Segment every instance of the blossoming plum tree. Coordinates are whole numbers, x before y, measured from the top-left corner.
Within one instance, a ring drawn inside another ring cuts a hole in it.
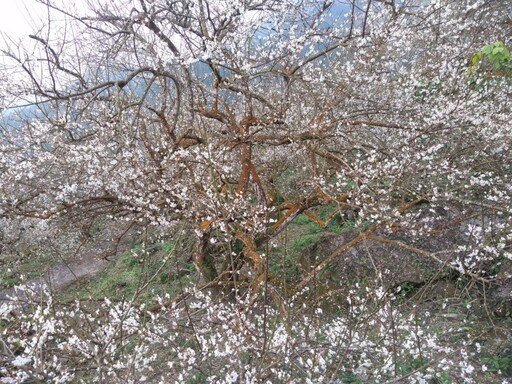
[[[90,10],[76,11],[49,1],[42,1],[50,10],[47,25],[30,36],[30,46],[6,47],[3,53],[17,73],[18,84],[5,92],[29,100],[39,112],[17,129],[5,129],[2,144],[2,209],[9,217],[20,215],[43,220],[70,217],[76,222],[100,215],[164,228],[184,219],[197,227],[196,264],[208,281],[248,262],[261,276],[265,269],[261,245],[282,231],[297,215],[317,205],[335,203],[335,214],[345,209],[357,211],[361,222],[372,224],[358,238],[370,236],[379,226],[414,233],[415,240],[472,216],[502,213],[492,227],[485,225],[471,246],[464,244],[457,259],[460,270],[469,271],[482,253],[502,257],[507,240],[509,198],[508,165],[508,81],[491,82],[480,76],[471,84],[466,73],[468,57],[488,42],[506,35],[508,24],[483,22],[504,12],[502,7],[471,1],[459,8],[450,3],[370,2],[364,6],[326,1],[291,2],[255,1],[225,2],[183,1],[92,2]],[[235,259],[224,263],[213,259],[208,244],[217,241],[230,246],[222,254]],[[458,216],[440,224],[436,207],[460,206]],[[281,180],[284,170],[298,169],[296,180]],[[482,34],[470,33],[471,28],[482,30]]]
[[[3,127],[0,145],[0,211],[5,222],[23,218],[74,229],[107,218],[128,228],[150,227],[162,233],[184,222],[194,231],[196,239],[193,260],[204,281],[235,288],[242,269],[251,269],[251,287],[257,289],[263,281],[278,295],[280,290],[295,293],[307,288],[319,273],[342,254],[364,240],[396,246],[487,283],[499,262],[510,258],[512,193],[510,77],[487,71],[485,64],[469,60],[484,47],[499,40],[503,49],[510,45],[510,3],[478,0],[451,1],[225,0],[88,0],[86,10],[56,0],[36,0],[47,7],[47,21],[22,44],[3,46],[4,70],[12,75],[2,85],[5,103],[25,101],[31,106],[6,110],[21,123]],[[267,244],[303,213],[324,227],[328,223],[314,214],[319,205],[333,208],[327,220],[348,214],[356,218],[357,231],[292,285],[269,272]],[[446,249],[435,248],[436,240],[454,230],[463,233]]]

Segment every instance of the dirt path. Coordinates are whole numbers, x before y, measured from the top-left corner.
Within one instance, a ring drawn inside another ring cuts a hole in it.
[[[41,277],[28,281],[24,288],[16,287],[0,292],[0,303],[11,301],[20,301],[24,302],[38,300],[40,299],[40,295],[43,290],[59,291],[76,282],[81,279],[93,276],[104,269],[111,263],[107,260],[95,258],[87,258],[78,262],[68,264],[64,263],[60,263],[54,266]]]
[[[129,241],[133,233],[127,231],[123,229],[119,235],[120,241],[109,240],[117,237],[111,236],[120,230],[111,228],[104,231],[103,239],[94,240],[94,243],[78,251],[72,261],[58,263],[47,270],[41,277],[30,280],[22,287],[17,286],[0,292],[0,306],[4,303],[16,303],[22,305],[41,300],[41,293],[44,291],[60,291],[82,279],[92,277],[108,267],[117,256],[129,249]]]

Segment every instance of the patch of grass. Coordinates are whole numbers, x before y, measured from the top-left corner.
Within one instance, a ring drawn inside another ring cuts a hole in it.
[[[172,252],[176,246],[176,244],[174,241],[170,240],[171,241],[166,241],[159,244],[158,243],[158,247],[165,253],[163,254],[168,254]]]
[[[151,244],[144,249],[140,243],[132,242],[132,249],[123,254],[110,266],[94,278],[87,281],[82,281],[62,292],[59,297],[64,300],[74,298],[86,299],[90,297],[107,297],[114,299],[130,298],[138,292],[147,299],[158,294],[162,295],[166,294],[175,295],[179,290],[179,284],[187,286],[193,283],[192,274],[194,270],[192,263],[172,255],[175,245],[175,241],[170,240],[160,243]],[[172,256],[169,260],[165,261],[165,257]],[[144,292],[140,290],[144,287]]]
[[[283,277],[285,281],[289,283],[298,281],[301,275],[300,273],[295,255],[287,253],[282,253],[283,251],[278,248],[273,252],[269,261],[269,270],[272,274]]]
[[[354,220],[346,220],[340,225],[338,225],[339,230],[337,230],[333,229],[334,232],[341,233],[347,233],[352,231],[356,229],[357,225],[356,221]]]
[[[140,285],[144,267],[141,262],[135,259],[132,255],[128,253],[121,256],[114,266],[102,274],[98,280],[95,289],[95,291],[109,297],[113,296],[115,297],[120,295],[125,296],[131,296]]]
[[[286,243],[273,249],[271,254],[270,271],[275,274],[282,275],[287,282],[297,281],[300,276],[300,257],[307,248],[317,243],[321,242],[324,237],[337,233],[347,232],[351,230],[355,227],[355,221],[346,220],[344,221],[339,212],[333,215],[337,208],[337,204],[330,204],[311,209],[310,212],[323,221],[329,220],[328,224],[324,227],[304,214],[298,215],[289,226],[283,236],[287,239]],[[332,279],[333,273],[326,269],[322,274],[322,279]]]
[[[339,207],[335,204],[330,204],[310,209],[310,212],[324,222],[328,220],[327,226],[323,227],[303,213],[299,215],[291,222],[291,227],[301,227],[301,231],[306,234],[329,232],[340,234],[341,233],[345,233],[353,231],[358,228],[358,223],[354,218],[348,217],[342,212],[337,211]],[[366,225],[367,224],[363,223],[361,229],[364,230]]]
[[[295,219],[291,222],[294,224],[299,225],[308,225],[315,222],[304,214],[301,214],[294,218]]]
[[[319,240],[320,236],[316,233],[312,233],[298,238],[292,241],[290,245],[290,250],[293,252],[297,252],[302,250],[309,245],[316,243]]]
[[[355,374],[351,372],[342,372],[338,377],[341,381],[341,383],[352,384],[363,384],[368,382],[360,378]]]
[[[50,267],[59,261],[55,255],[47,254],[32,254],[21,259],[16,259],[13,257],[9,257],[1,267],[0,272],[0,290],[8,289],[27,281],[33,279],[41,277],[47,270]]]
[[[5,271],[1,276],[1,281],[2,281],[1,285],[1,289],[7,289],[11,288],[20,283],[20,281],[19,277],[12,274],[11,272]]]

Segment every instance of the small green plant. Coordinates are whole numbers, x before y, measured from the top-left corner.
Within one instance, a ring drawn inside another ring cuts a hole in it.
[[[491,44],[486,45],[472,56],[470,60],[470,64],[467,71],[471,74],[476,73],[482,64],[488,63],[492,66],[490,72],[497,75],[512,75],[512,57],[509,50],[502,41],[498,41]]]
[[[418,288],[418,284],[414,284],[416,283],[406,281],[406,282],[401,283],[398,288],[398,292],[403,295],[406,295],[411,292]]]
[[[481,360],[482,364],[486,366],[489,371],[496,372],[500,371],[503,372],[509,372],[512,368],[512,356],[495,355],[493,356],[482,357]]]

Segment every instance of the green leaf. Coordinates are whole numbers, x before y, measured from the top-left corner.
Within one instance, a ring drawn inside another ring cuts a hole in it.
[[[493,45],[491,44],[492,45],[487,45],[482,48],[481,51],[481,52],[487,56],[487,55],[491,54],[493,49]]]
[[[474,54],[473,54],[470,60],[471,64],[471,67],[473,67],[479,64],[483,57],[483,53],[480,51]]]
[[[498,46],[493,48],[492,53],[493,55],[497,55],[497,54],[505,52],[505,48],[501,46]]]

